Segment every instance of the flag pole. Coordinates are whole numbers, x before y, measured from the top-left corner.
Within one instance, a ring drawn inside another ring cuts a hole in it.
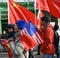
[[[35,27],[36,25],[36,0],[34,0],[34,6],[35,18]]]
[[[9,0],[7,1],[8,11],[8,24],[10,24],[9,12]]]
[[[29,10],[29,6],[30,0],[28,0],[28,8]]]

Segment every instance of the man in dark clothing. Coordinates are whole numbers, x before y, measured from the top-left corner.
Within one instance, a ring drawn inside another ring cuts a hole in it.
[[[56,51],[55,52],[57,56],[57,58],[59,58],[59,53],[58,49],[59,45],[59,36],[57,31],[59,28],[59,26],[55,24],[54,29],[54,43]]]

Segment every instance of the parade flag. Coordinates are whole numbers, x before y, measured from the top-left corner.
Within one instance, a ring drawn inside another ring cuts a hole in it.
[[[22,42],[26,50],[28,50],[35,47],[40,44],[44,42],[43,41],[38,33],[38,32],[34,24],[31,23],[33,22],[28,22],[27,25],[25,21],[20,20],[16,23],[19,28],[22,29],[20,39]]]
[[[31,49],[31,48],[36,46],[36,45],[35,41],[31,38],[31,35],[30,37],[25,27],[27,26],[25,25],[27,25],[25,20],[20,20],[16,22],[17,25],[20,30],[21,28],[21,33],[20,40],[21,40],[23,45],[24,45],[25,50],[27,50]],[[32,45],[32,43],[33,43],[33,44]]]
[[[14,24],[19,20],[24,20],[28,23],[30,21],[32,21],[33,24],[35,24],[35,17],[34,13],[33,13],[22,6],[15,2],[11,0],[8,0],[9,4],[8,2],[8,19],[9,23],[14,23]]]
[[[22,31],[22,34],[27,34],[28,36],[27,37],[31,38],[26,40],[27,42],[26,41],[27,45],[30,41],[30,45],[28,45],[27,47],[29,46],[30,50],[32,48],[34,48],[38,45],[42,43],[43,43],[43,41],[38,32],[36,28],[32,23],[33,22],[29,22],[26,26]],[[23,35],[23,37],[24,37],[24,36]],[[26,49],[27,49],[28,48],[26,48]]]
[[[36,0],[37,5],[36,3],[37,6],[36,6],[40,11],[43,10],[47,11],[52,15],[58,18],[60,18],[60,0]]]
[[[34,24],[31,23],[33,22],[29,22],[26,26],[26,29],[30,36],[33,38],[37,45],[43,43],[43,41],[38,33],[37,29]]]

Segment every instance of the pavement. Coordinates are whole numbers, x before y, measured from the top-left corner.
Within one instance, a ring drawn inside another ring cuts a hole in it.
[[[0,58],[10,58],[8,56],[8,52],[4,52],[3,47],[0,47]],[[44,56],[41,52],[41,55],[37,55],[37,47],[32,51],[33,57],[34,58],[44,58]],[[57,58],[55,54],[54,57],[55,58]],[[1,48],[2,48],[2,49],[1,50]]]
[[[9,58],[8,55],[8,53],[6,52],[1,52],[0,54],[0,58]]]
[[[0,58],[9,58],[8,55],[8,53],[6,52],[1,52],[0,54]],[[34,55],[33,58],[44,58],[43,54],[39,55]],[[54,57],[55,58],[57,58],[55,54]]]

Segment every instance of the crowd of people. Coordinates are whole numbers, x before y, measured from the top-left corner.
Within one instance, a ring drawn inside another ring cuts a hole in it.
[[[53,58],[53,56],[56,52],[57,58],[59,58],[59,53],[58,49],[59,43],[59,36],[57,32],[55,31],[57,31],[59,27],[56,23],[55,26],[53,26],[51,25],[49,19],[48,21],[48,17],[45,17],[45,16],[41,18],[41,25],[42,25],[38,31],[40,35],[44,42],[38,46],[38,53],[40,56],[40,52],[43,53],[45,58]],[[29,50],[30,51],[25,51],[24,47],[20,39],[21,32],[23,27],[19,26],[17,22],[16,24],[8,24],[7,29],[7,33],[4,31],[2,34],[1,38],[4,39],[8,40],[10,48],[12,52],[14,58],[29,58],[29,55],[28,57],[27,53],[31,53],[29,54],[33,53]],[[5,51],[5,47],[3,44],[4,49]],[[31,55],[32,57],[32,58],[34,57]],[[25,23],[24,21],[23,23]],[[24,39],[25,39],[25,38],[24,37]],[[33,44],[33,43],[32,42],[32,44]],[[30,58],[31,58],[31,57],[30,57]]]

